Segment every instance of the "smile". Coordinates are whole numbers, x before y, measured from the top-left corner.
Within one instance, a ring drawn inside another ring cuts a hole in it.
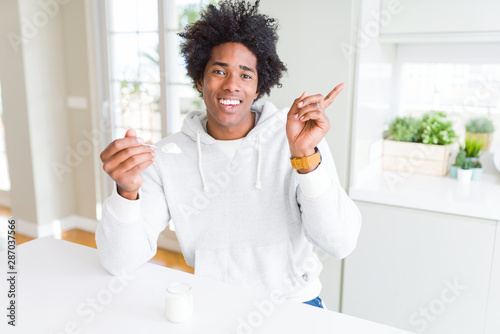
[[[242,102],[239,100],[233,100],[219,99],[219,103],[221,103],[223,105],[238,105]]]

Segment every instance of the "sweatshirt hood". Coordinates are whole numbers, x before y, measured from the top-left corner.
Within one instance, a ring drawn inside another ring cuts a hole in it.
[[[197,133],[199,133],[201,143],[206,144],[215,144],[217,140],[210,136],[205,130],[203,123],[207,121],[207,116],[206,112],[200,111],[192,111],[186,115],[181,131],[193,140],[197,142]],[[264,105],[255,103],[250,110],[256,114],[256,123],[253,129],[249,132],[245,138],[253,138],[257,136],[259,132],[264,130],[269,131],[271,123],[281,117],[282,112],[278,109],[270,102],[266,102]]]
[[[283,127],[275,125],[285,122],[283,118],[286,114],[284,110],[278,110],[271,102],[267,102],[263,105],[259,104],[252,105],[251,112],[255,112],[255,127],[243,138],[256,141],[256,146],[258,154],[258,158],[256,162],[257,178],[255,184],[255,188],[260,189],[262,188],[260,177],[261,162],[262,154],[262,139],[264,132],[269,139],[279,129],[283,130]],[[204,191],[209,192],[210,190],[207,184],[204,172],[202,158],[202,144],[209,145],[215,144],[217,140],[210,136],[205,130],[204,124],[207,120],[207,116],[206,112],[198,111],[192,111],[186,115],[181,131],[194,141],[196,142],[198,154],[198,167]]]

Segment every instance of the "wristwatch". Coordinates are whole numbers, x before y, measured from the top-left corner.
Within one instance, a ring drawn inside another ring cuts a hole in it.
[[[297,169],[298,170],[302,169],[306,169],[316,164],[321,163],[322,159],[321,154],[318,148],[316,146],[315,148],[315,153],[311,155],[306,157],[302,157],[298,158],[292,157],[290,159],[292,166],[293,169]]]

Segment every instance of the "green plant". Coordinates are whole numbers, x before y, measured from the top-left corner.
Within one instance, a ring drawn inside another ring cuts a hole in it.
[[[492,121],[485,117],[480,117],[478,118],[470,119],[466,125],[466,131],[472,133],[492,133],[494,130],[494,126]]]
[[[477,158],[484,144],[484,140],[479,140],[475,137],[467,137],[465,140],[465,151],[467,155],[468,158]]]
[[[472,161],[471,164],[471,168],[482,168],[482,165],[479,160],[475,161]]]
[[[430,111],[423,115],[421,128],[422,132],[421,134],[422,142],[426,144],[441,145],[447,145],[452,143],[456,141],[457,136],[453,129],[451,121],[446,118],[446,113],[442,111]]]
[[[462,150],[459,152],[456,157],[454,166],[462,166],[463,163],[467,160],[466,157],[466,152]]]
[[[412,142],[418,142],[420,139],[420,133],[421,123],[418,119],[411,117],[398,117],[390,124],[389,133],[395,141]]]
[[[193,3],[189,4],[180,5],[183,7],[178,7],[178,15],[179,29],[182,31],[187,24],[191,24],[199,19],[200,15],[200,9],[198,3]],[[203,1],[203,7],[210,4],[216,6],[218,1],[212,0],[208,1]]]
[[[469,170],[471,167],[471,162],[466,160],[466,161],[463,162],[460,167],[462,168],[460,169]]]

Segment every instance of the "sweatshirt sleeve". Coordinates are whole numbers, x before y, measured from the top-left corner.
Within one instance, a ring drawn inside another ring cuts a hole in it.
[[[333,157],[324,138],[318,146],[322,156],[322,161],[316,170],[304,175],[297,174],[298,187],[297,192],[297,201],[300,207],[302,221],[307,239],[314,245],[320,248],[332,256],[341,259],[345,257],[355,249],[361,225],[361,215],[357,207],[340,185]]]
[[[160,177],[155,162],[142,173],[143,183],[139,193],[139,199],[132,201],[125,199],[118,194],[115,186],[113,193],[104,203],[101,221],[96,230],[96,240],[100,261],[104,268],[114,275],[119,275],[134,270],[153,257],[157,250],[157,240],[160,233],[167,227],[170,216]]]

